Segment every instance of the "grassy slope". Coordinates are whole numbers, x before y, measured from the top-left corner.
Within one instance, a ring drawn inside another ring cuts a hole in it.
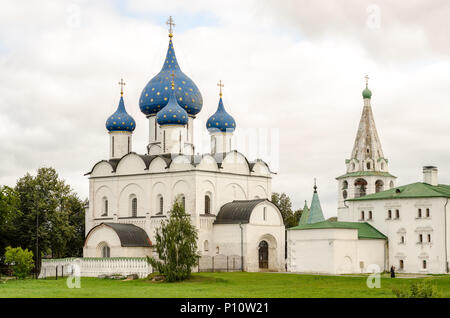
[[[370,289],[366,287],[366,277],[324,276],[285,274],[273,273],[206,273],[196,274],[188,281],[177,283],[153,283],[146,280],[120,281],[91,278],[81,278],[81,289],[71,289],[67,288],[65,279],[60,279],[9,281],[5,284],[0,284],[0,297],[118,297],[122,298],[129,297],[229,297],[319,297],[393,297],[392,288],[407,287],[413,282],[420,279],[409,279],[399,278],[393,279],[382,277],[380,289]],[[424,278],[436,284],[443,297],[450,297],[450,276],[440,277],[436,276]]]

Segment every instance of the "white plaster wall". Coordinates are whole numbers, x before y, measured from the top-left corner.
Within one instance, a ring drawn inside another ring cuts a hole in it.
[[[216,227],[212,225],[216,215],[222,205],[231,201],[240,199],[271,198],[271,177],[267,173],[265,166],[258,168],[256,173],[250,174],[247,163],[241,154],[232,151],[231,158],[226,160],[226,169],[218,169],[217,164],[211,156],[206,155],[198,166],[193,166],[182,156],[175,158],[168,169],[166,161],[160,158],[155,158],[150,164],[149,169],[145,171],[145,165],[143,161],[138,155],[131,153],[122,159],[115,173],[107,162],[97,164],[90,177],[89,212],[86,216],[86,233],[92,228],[102,222],[117,222],[134,224],[144,229],[149,237],[153,242],[156,228],[160,225],[162,218],[156,215],[159,211],[159,194],[164,198],[164,216],[169,211],[175,198],[179,195],[184,195],[186,199],[186,211],[191,214],[191,221],[199,230],[198,249],[202,252],[204,240],[210,242],[210,252],[215,253],[216,232]],[[258,237],[271,232],[279,247],[283,244],[284,227],[282,225],[270,226],[265,229],[265,225],[261,224],[251,230]],[[136,195],[138,202],[138,218],[130,218],[130,195]],[[205,211],[205,194],[211,195],[211,216],[201,216]],[[107,217],[101,217],[102,205],[102,199],[105,195],[109,200],[109,212]],[[280,267],[284,260],[284,246],[277,250],[278,256],[270,258],[280,260],[272,267]],[[233,254],[240,255],[240,243],[232,248]],[[260,241],[249,243],[253,249]],[[232,239],[240,239],[240,233]],[[268,218],[272,213],[268,209]],[[227,240],[228,234],[223,239]]]
[[[128,153],[132,151],[132,133],[127,131],[111,131],[113,132],[109,132],[110,136],[110,158],[120,158]],[[114,147],[114,152],[113,150]]]
[[[445,255],[445,227],[444,206],[447,199],[441,198],[419,198],[415,199],[377,200],[348,202],[349,207],[345,215],[339,214],[339,221],[357,221],[360,219],[361,211],[372,211],[373,216],[373,220],[367,222],[372,225],[388,237],[389,243],[389,266],[394,265],[398,270],[400,258],[404,261],[404,272],[415,273],[444,273],[446,268]],[[424,217],[426,208],[430,208],[430,218]],[[422,269],[422,260],[427,259],[427,269]],[[395,220],[395,210],[399,209],[400,214],[400,218]],[[423,234],[424,241],[423,245],[419,243],[419,234]],[[393,219],[387,219],[388,210],[392,211]],[[422,218],[417,217],[419,208],[422,208]],[[431,243],[427,243],[427,234],[431,234]],[[405,238],[405,243],[401,245],[401,238],[402,234]]]
[[[287,258],[288,271],[297,272],[332,274],[346,274],[366,272],[370,264],[375,264],[379,265],[381,270],[384,270],[385,240],[358,239],[358,229],[309,229],[307,230],[287,230],[288,242],[288,260]],[[363,268],[359,267],[363,261]]]
[[[150,256],[153,248],[137,247],[122,247],[118,236],[114,230],[106,226],[101,226],[96,229],[92,231],[86,241],[86,243],[83,249],[83,257],[102,257],[101,250],[98,246],[102,243],[106,243],[110,248],[110,257],[137,257]]]

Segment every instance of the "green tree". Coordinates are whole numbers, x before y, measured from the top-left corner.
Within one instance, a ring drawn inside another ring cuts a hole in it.
[[[38,258],[43,254],[56,258],[68,256],[72,256],[73,241],[80,245],[79,234],[80,230],[75,227],[73,223],[79,221],[79,219],[84,219],[83,204],[73,192],[69,185],[66,184],[64,180],[59,179],[57,172],[52,168],[39,168],[36,176],[33,176],[28,173],[17,182],[15,189],[19,196],[20,202],[21,217],[16,218],[16,228],[19,234],[18,238],[20,246],[34,250],[36,249],[36,242],[38,239],[39,247],[39,251],[35,256]],[[35,263],[40,264],[40,259]],[[82,242],[78,249],[82,247]],[[79,216],[83,213],[83,217]]]
[[[20,204],[20,200],[17,192],[13,189],[4,185],[3,187],[0,187],[0,255],[4,255],[5,248],[10,245],[17,241],[17,231],[15,230],[16,218],[20,217],[21,211],[19,210]]]
[[[33,252],[27,249],[23,250],[21,247],[13,248],[11,246],[7,246],[5,254],[5,263],[11,266],[13,270],[14,275],[19,278],[22,279],[26,278],[34,267]]]
[[[161,274],[164,275],[168,282],[179,281],[186,279],[190,276],[192,268],[198,264],[197,243],[197,229],[191,223],[190,216],[186,214],[182,203],[179,199],[174,202],[172,210],[168,219],[162,222],[161,226],[156,233],[156,251],[159,258],[147,257],[147,261]]]
[[[301,210],[298,210],[294,213],[292,209],[292,204],[290,198],[287,194],[283,193],[280,194],[273,191],[271,200],[279,209],[282,215],[284,223],[286,228],[289,228],[297,225],[301,214]]]

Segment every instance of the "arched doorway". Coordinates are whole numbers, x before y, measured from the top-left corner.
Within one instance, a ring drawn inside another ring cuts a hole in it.
[[[264,240],[259,243],[259,268],[262,269],[268,269],[269,260],[269,256],[268,243]]]

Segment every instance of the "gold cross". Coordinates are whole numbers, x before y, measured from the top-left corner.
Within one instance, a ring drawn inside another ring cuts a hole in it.
[[[221,87],[220,88],[220,92],[219,96],[222,97],[222,87],[224,87],[224,85],[220,79],[218,84],[217,82],[217,86]]]
[[[167,19],[166,23],[169,27],[169,37],[171,38],[173,35],[173,27],[175,26],[174,19],[173,21],[172,16],[169,16],[168,21]]]
[[[121,87],[121,96],[123,96],[123,86],[127,84],[123,81],[123,79],[122,77],[119,83],[118,83]]]
[[[366,88],[368,85],[369,76],[367,75],[365,76],[366,82]]]

